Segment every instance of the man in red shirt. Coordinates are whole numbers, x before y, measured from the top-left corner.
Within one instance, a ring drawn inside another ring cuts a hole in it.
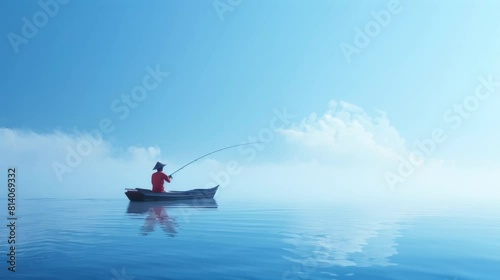
[[[164,181],[166,181],[169,183],[171,182],[172,176],[168,176],[164,173],[161,171],[163,171],[163,167],[167,165],[162,163],[158,162],[157,162],[153,170],[157,169],[157,172],[153,173],[152,176],[151,180],[152,184],[152,191],[155,192],[165,192],[164,187]]]

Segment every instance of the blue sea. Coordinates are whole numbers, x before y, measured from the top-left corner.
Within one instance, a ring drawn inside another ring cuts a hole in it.
[[[171,203],[131,203],[124,198],[114,200],[18,200],[16,228],[16,272],[8,271],[6,240],[9,233],[5,225],[0,231],[0,279],[45,279],[49,280],[90,279],[124,280],[159,279],[248,279],[280,280],[329,279],[438,279],[442,280],[475,279],[500,279],[500,211],[496,211],[493,206],[433,207],[415,209],[384,206],[342,205],[331,203],[237,203],[229,201],[194,201]]]

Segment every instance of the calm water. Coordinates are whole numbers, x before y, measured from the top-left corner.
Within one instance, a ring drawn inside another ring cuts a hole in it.
[[[203,208],[193,208],[192,204],[185,205],[130,203],[124,199],[116,200],[26,200],[18,202],[17,241],[17,273],[7,271],[5,240],[7,235],[6,226],[0,230],[2,256],[0,279],[114,279],[119,280],[162,279],[398,279],[500,279],[500,212],[468,209],[438,209],[422,211],[400,211],[371,207],[367,209],[313,204],[297,206],[274,204],[233,204],[226,202],[201,202]]]

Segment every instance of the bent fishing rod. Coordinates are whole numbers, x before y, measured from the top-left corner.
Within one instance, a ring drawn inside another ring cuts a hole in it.
[[[205,157],[210,155],[224,150],[241,146],[250,145],[261,143],[262,142],[250,142],[252,143],[247,143],[235,145],[230,146],[223,148],[217,150],[204,155],[186,164],[180,168],[169,175],[170,176],[171,176],[189,165]]]

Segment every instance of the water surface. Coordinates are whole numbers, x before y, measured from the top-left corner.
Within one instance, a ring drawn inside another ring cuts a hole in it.
[[[163,279],[406,279],[499,279],[500,271],[500,212],[467,208],[403,211],[372,207],[360,207],[310,203],[301,205],[264,203],[244,204],[217,201],[185,204],[145,203],[131,203],[125,200],[24,200],[18,203],[16,273],[10,273],[6,262],[1,262],[0,279],[114,279],[118,280]],[[7,259],[5,241],[1,241],[2,258]],[[8,234],[4,227],[0,232],[3,238]]]

